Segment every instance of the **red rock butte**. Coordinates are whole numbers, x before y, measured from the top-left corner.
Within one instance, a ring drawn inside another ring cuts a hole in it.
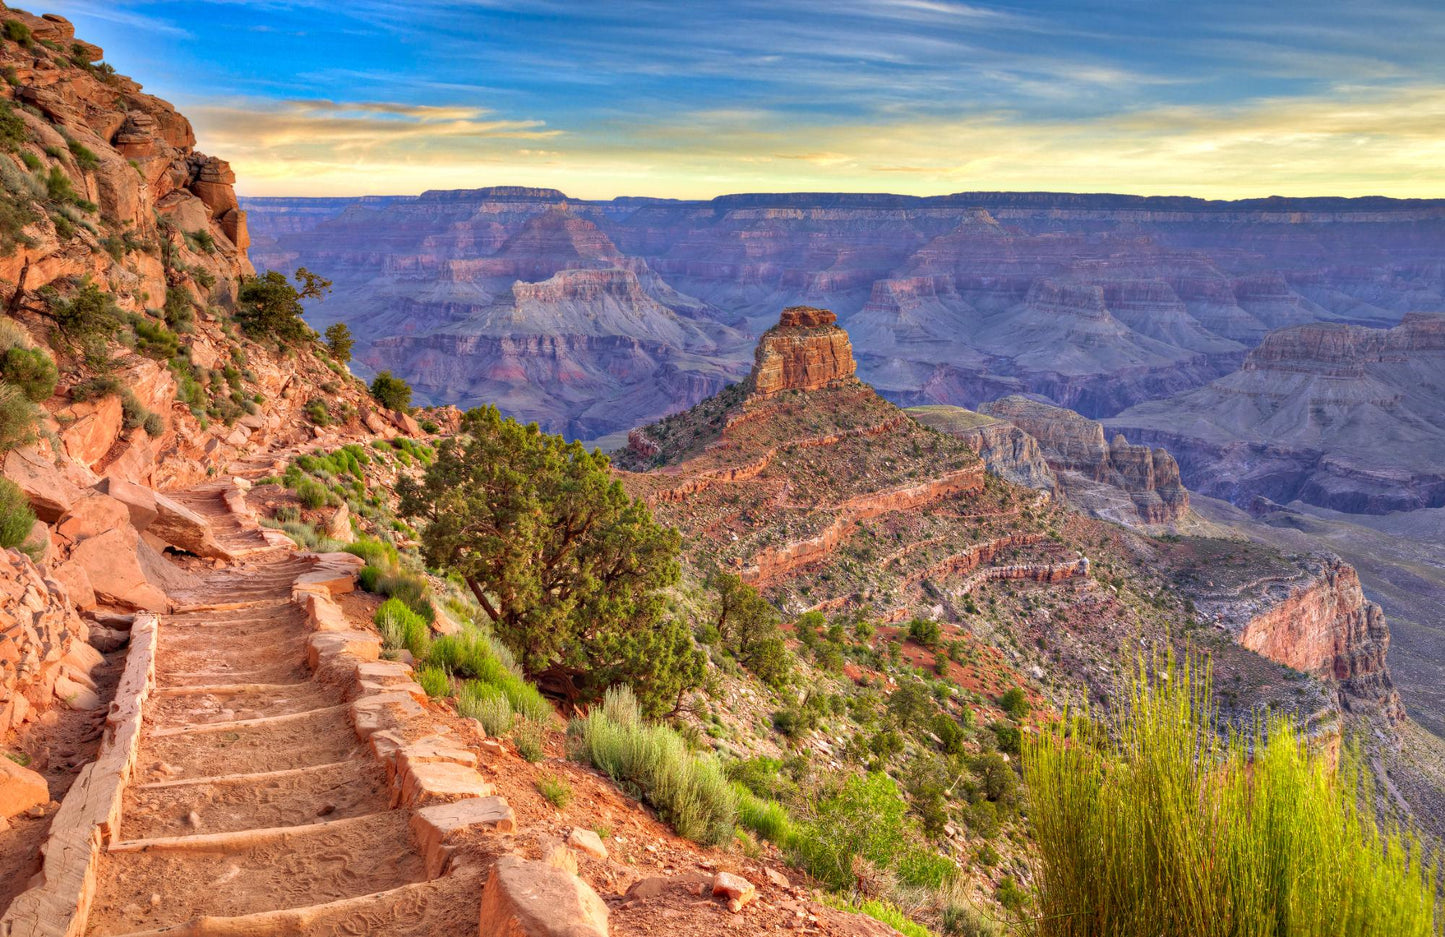
[[[813,390],[840,385],[854,378],[856,368],[848,335],[836,322],[836,316],[828,310],[805,306],[793,306],[784,309],[778,324],[763,334],[757,347],[751,378],[754,396],[769,397],[788,390]]]

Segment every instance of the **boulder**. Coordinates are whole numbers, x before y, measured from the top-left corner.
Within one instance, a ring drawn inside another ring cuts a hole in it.
[[[749,903],[756,898],[757,892],[753,884],[740,876],[729,872],[718,872],[713,879],[711,891],[714,897],[722,897],[726,899],[730,910],[735,913],[739,912]]]
[[[0,818],[8,819],[34,807],[46,804],[50,799],[49,789],[44,777],[34,771],[17,764],[7,757],[0,756]]]
[[[59,433],[66,452],[77,461],[87,466],[92,466],[107,454],[123,429],[123,410],[120,398],[114,394],[92,401],[73,403],[62,410],[61,414],[70,420]]]
[[[89,490],[74,501],[69,512],[61,518],[56,529],[62,537],[74,543],[108,532],[123,529],[131,529],[130,512],[125,504],[119,500],[97,490]]]
[[[52,524],[68,511],[73,500],[79,496],[82,489],[67,478],[56,465],[33,447],[9,450],[3,460],[3,475],[17,485],[29,498],[32,509],[38,518]]]
[[[165,593],[151,582],[140,561],[139,535],[127,525],[122,529],[114,529],[86,539],[77,544],[72,551],[71,560],[83,568],[99,601],[132,609],[163,612],[169,610],[171,604]]]
[[[137,531],[144,531],[158,516],[155,492],[150,489],[114,476],[105,477],[96,485],[96,489],[122,503],[129,513],[131,524]]]
[[[344,501],[328,520],[325,533],[329,538],[344,543],[353,543],[354,535],[350,520],[350,513],[348,505]]]
[[[147,527],[148,533],[171,545],[204,558],[233,559],[232,554],[219,544],[209,522],[202,516],[165,495],[158,492],[154,494],[157,516]]]
[[[480,919],[480,933],[497,937],[606,937],[608,930],[608,914],[606,906],[592,888],[575,875],[543,862],[529,861],[513,855],[503,857],[495,864],[483,890]]]
[[[604,860],[608,858],[608,852],[600,837],[595,831],[580,827],[575,827],[570,831],[567,841],[569,846],[598,860]]]

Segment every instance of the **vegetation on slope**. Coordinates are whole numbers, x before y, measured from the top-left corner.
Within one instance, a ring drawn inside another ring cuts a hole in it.
[[[1210,674],[1169,660],[1152,679],[1141,665],[1126,703],[1101,726],[1081,717],[1066,718],[1024,744],[1025,767],[1036,850],[1037,913],[1029,929],[1042,937],[1208,937],[1212,935],[1430,935],[1438,932],[1435,918],[1437,869],[1422,864],[1420,843],[1408,834],[1379,828],[1362,771],[1349,754],[1337,768],[1328,753],[1314,750],[1289,718],[1272,715],[1246,734],[1216,735]]]

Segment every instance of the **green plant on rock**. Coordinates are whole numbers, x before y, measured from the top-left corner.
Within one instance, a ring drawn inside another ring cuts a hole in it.
[[[7,479],[0,478],[0,549],[16,548],[22,546],[28,538],[34,526],[36,519],[27,496],[15,483]]]
[[[39,348],[25,348],[18,345],[6,349],[0,357],[0,380],[17,387],[32,402],[40,402],[49,398],[54,392],[58,378],[58,371],[54,361],[47,352]]]
[[[251,337],[270,340],[282,345],[297,344],[311,340],[315,334],[302,318],[304,300],[320,300],[330,291],[332,283],[302,267],[294,275],[294,283],[279,271],[270,271],[263,275],[248,278],[242,282],[238,295],[236,319],[245,333]]]
[[[351,359],[354,340],[351,331],[345,323],[337,322],[327,327],[324,333],[327,348],[334,359],[342,363],[348,363]]]
[[[403,515],[422,518],[423,554],[427,565],[460,575],[489,619],[493,632],[514,654],[523,671],[543,689],[574,704],[598,699],[608,686],[625,683],[644,688],[643,705],[651,713],[675,708],[684,692],[702,683],[704,660],[683,623],[667,615],[662,590],[678,581],[679,534],[656,523],[644,502],[631,498],[609,471],[606,456],[507,419],[492,407],[468,412],[459,437],[444,441],[420,485],[405,478],[400,485]]]
[[[380,371],[369,386],[372,396],[383,406],[393,410],[406,411],[410,408],[412,393],[410,385],[404,380],[395,376],[389,371]]]
[[[35,440],[38,421],[38,414],[35,406],[20,388],[13,385],[0,383],[0,453],[28,444]]]

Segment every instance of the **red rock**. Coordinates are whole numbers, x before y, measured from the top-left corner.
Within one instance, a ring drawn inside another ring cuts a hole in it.
[[[736,913],[757,897],[756,887],[750,882],[738,875],[726,872],[718,872],[714,877],[711,888],[711,894],[716,897],[723,897],[727,899],[730,910]]]
[[[35,807],[47,804],[51,800],[45,778],[34,771],[16,764],[8,758],[0,756],[0,818],[8,819]]]
[[[73,500],[80,496],[82,489],[69,480],[56,466],[33,447],[9,450],[3,460],[3,475],[16,484],[25,492],[37,517],[53,525],[69,509]]]
[[[96,485],[96,489],[122,503],[126,508],[129,514],[131,525],[139,531],[144,531],[158,516],[155,492],[148,488],[109,475]]]
[[[814,390],[840,384],[854,377],[855,369],[851,346],[847,333],[835,324],[836,318],[831,312],[810,307],[789,307],[783,314],[778,325],[764,333],[757,346],[753,371],[750,379],[753,392],[763,398],[789,390]]]
[[[608,914],[606,906],[593,890],[576,875],[543,862],[529,861],[516,856],[504,856],[494,865],[483,890],[480,917],[480,933],[500,937],[605,937],[608,933]]]

